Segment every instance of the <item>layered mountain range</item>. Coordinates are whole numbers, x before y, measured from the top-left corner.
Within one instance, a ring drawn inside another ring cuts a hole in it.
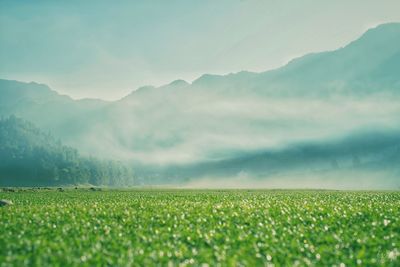
[[[242,72],[225,75],[204,75],[189,84],[181,79],[160,87],[144,86],[117,101],[105,101],[93,99],[74,100],[70,97],[59,94],[43,84],[0,80],[0,117],[14,115],[32,122],[43,130],[49,131],[65,143],[80,150],[82,154],[125,161],[135,166],[142,183],[190,182],[217,177],[228,179],[277,180],[295,176],[301,181],[312,176],[327,177],[331,180],[338,177],[370,175],[382,180],[382,187],[399,186],[399,175],[400,87],[400,23],[389,23],[369,30],[359,38],[344,47],[332,51],[310,54],[293,60],[281,68],[260,73]]]

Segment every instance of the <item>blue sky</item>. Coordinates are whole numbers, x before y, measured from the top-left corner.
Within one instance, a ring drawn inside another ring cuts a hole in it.
[[[400,0],[374,1],[362,0],[346,1],[284,1],[269,0],[225,1],[92,1],[0,1],[0,78],[46,83],[58,91],[76,98],[93,97],[108,99],[118,99],[141,85],[161,85],[180,78],[191,81],[204,73],[222,74],[244,70],[261,71],[280,66],[292,58],[311,52],[336,49],[359,37],[366,29],[385,22],[400,21]]]

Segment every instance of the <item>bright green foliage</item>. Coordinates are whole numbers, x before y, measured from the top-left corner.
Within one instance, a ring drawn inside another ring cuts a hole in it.
[[[0,266],[105,266],[120,266],[187,265],[200,266],[205,263],[214,266],[267,266],[273,264],[277,266],[311,265],[322,266],[400,266],[400,192],[340,192],[318,191],[218,191],[162,190],[106,191],[96,192],[71,189],[64,192],[49,191],[35,192],[1,192],[0,198],[10,200],[15,204],[0,208]]]

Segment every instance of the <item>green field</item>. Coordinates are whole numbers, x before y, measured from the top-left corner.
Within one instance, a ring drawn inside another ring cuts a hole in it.
[[[70,189],[63,192],[52,190],[27,190],[12,192],[0,192],[0,199],[9,199],[14,203],[0,208],[0,266],[155,266],[178,265],[201,266],[290,266],[296,265],[339,266],[400,266],[400,192],[345,192],[323,191],[287,191],[219,190],[210,191],[176,190],[93,191],[81,189]]]

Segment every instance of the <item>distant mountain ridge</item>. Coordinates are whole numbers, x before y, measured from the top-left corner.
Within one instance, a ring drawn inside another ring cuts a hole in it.
[[[400,53],[398,44],[400,40],[400,23],[388,23],[369,30],[358,39],[343,47],[333,51],[308,54],[294,59],[284,66],[279,68],[259,73],[243,71],[226,75],[220,75],[204,74],[191,84],[183,80],[176,80],[166,85],[160,87],[160,89],[196,87],[217,87],[228,82],[233,88],[244,86],[247,91],[253,89],[264,86],[256,84],[260,82],[271,83],[275,86],[290,75],[289,82],[311,82],[301,77],[307,74],[312,74],[312,79],[318,81],[319,73],[330,74],[329,81],[342,81],[350,78],[366,79],[367,74],[385,74],[383,82],[391,82],[397,89],[400,84],[398,77],[399,71]],[[33,82],[27,83],[17,81],[0,79],[0,88],[2,97],[0,104],[5,106],[6,102],[11,105],[16,104],[15,100],[34,100],[43,102],[63,99],[66,101],[71,100],[75,102],[97,102],[101,105],[109,102],[96,99],[73,100],[65,95],[60,95],[46,85]],[[143,86],[134,91],[129,95],[133,96],[141,92],[159,88],[151,86]]]
[[[398,93],[400,86],[398,77],[400,64],[400,53],[398,44],[400,40],[400,23],[388,23],[369,30],[358,39],[343,47],[333,51],[309,54],[292,60],[286,65],[280,68],[260,73],[243,72],[222,76],[206,74],[193,82],[194,86],[222,86],[226,88],[237,89],[255,90],[260,93],[284,95],[296,93],[307,94],[324,94],[328,92],[333,93],[344,93],[338,90],[344,89],[351,90],[345,93],[361,93],[380,90],[392,90]],[[377,78],[376,74],[381,74],[378,81],[374,81],[371,77]],[[376,88],[383,83],[386,88]]]

